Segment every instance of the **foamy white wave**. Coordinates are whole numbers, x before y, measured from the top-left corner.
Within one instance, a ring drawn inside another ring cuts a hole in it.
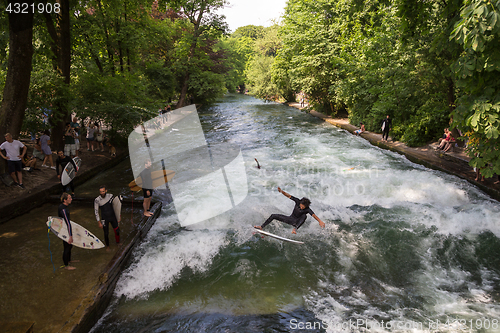
[[[147,297],[147,293],[157,290],[164,290],[169,288],[176,280],[185,267],[189,267],[195,272],[204,272],[209,268],[213,257],[218,253],[221,248],[227,245],[226,234],[220,231],[213,231],[202,230],[198,231],[185,231],[173,237],[169,237],[162,245],[157,244],[148,249],[144,254],[123,273],[117,284],[115,292],[118,295],[124,295],[128,298],[141,297]],[[149,241],[142,245],[142,248],[148,248]]]

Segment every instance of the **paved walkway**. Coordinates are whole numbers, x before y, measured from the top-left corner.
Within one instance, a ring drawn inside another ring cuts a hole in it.
[[[398,141],[382,141],[382,135],[375,133],[366,131],[360,135],[372,144],[384,149],[388,149],[395,152],[405,155],[411,161],[425,166],[429,168],[435,169],[453,174],[466,180],[475,185],[495,199],[500,201],[500,184],[494,184],[497,178],[490,178],[483,181],[475,181],[476,174],[468,164],[470,158],[464,153],[462,149],[457,149],[457,151],[445,153],[434,149],[437,145],[436,143],[420,147],[409,147],[403,143]],[[335,126],[346,130],[352,133],[359,128],[350,124],[347,118],[333,118],[329,116],[313,110],[308,112],[313,116],[317,117]],[[289,106],[302,109],[299,103],[288,103]]]

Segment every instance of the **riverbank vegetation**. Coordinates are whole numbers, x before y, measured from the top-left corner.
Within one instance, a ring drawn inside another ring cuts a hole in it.
[[[480,168],[485,176],[500,174],[499,128],[500,124],[500,72],[500,1],[467,0],[435,1],[407,0],[294,0],[288,2],[283,19],[279,26],[271,28],[277,35],[267,34],[256,41],[256,45],[273,45],[273,53],[264,48],[257,49],[257,54],[248,66],[247,74],[251,92],[262,98],[278,97],[284,101],[295,101],[300,94],[304,93],[313,109],[330,114],[348,113],[351,124],[365,123],[366,130],[380,132],[380,124],[388,113],[393,119],[391,136],[411,146],[422,145],[441,136],[445,127],[454,127],[454,137],[460,137],[459,129],[464,136],[459,140],[468,141],[468,152],[473,157],[471,164]]]
[[[45,126],[41,120],[47,115],[54,139],[60,137],[70,114],[76,113],[79,118],[101,121],[111,128],[110,134],[118,141],[142,120],[155,116],[159,108],[173,102],[179,107],[191,103],[208,104],[227,92],[250,90],[251,95],[270,100],[294,101],[305,95],[312,108],[330,114],[347,113],[352,124],[363,122],[367,130],[378,132],[382,121],[388,113],[393,119],[391,136],[412,146],[421,145],[438,138],[445,127],[452,126],[456,137],[463,133],[462,142],[468,140],[473,166],[478,166],[486,177],[500,172],[499,132],[500,92],[500,0],[461,0],[439,1],[405,0],[289,0],[282,20],[269,27],[247,26],[230,33],[224,19],[216,11],[229,3],[225,0],[92,0],[76,2],[57,0],[59,11],[47,12],[48,1],[27,0],[27,5],[44,5],[44,13],[19,14],[7,6],[12,2],[0,2],[0,25],[4,28],[0,34],[0,87],[3,94],[0,112],[0,138],[5,133],[35,132]],[[54,140],[54,150],[62,147],[62,140]]]

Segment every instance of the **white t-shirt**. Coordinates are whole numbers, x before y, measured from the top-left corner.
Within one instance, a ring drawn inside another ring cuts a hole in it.
[[[6,150],[6,154],[10,161],[18,161],[22,160],[18,157],[21,153],[20,149],[24,147],[24,144],[17,140],[13,140],[12,144],[7,141],[3,142],[0,146],[0,149],[4,149]]]

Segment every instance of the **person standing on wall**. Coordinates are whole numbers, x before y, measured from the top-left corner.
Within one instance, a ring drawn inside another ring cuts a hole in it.
[[[387,114],[386,119],[384,119],[381,126],[382,134],[382,141],[388,141],[388,138],[389,132],[392,128],[392,122],[389,115],[388,116]]]
[[[25,188],[23,184],[22,175],[22,160],[25,154],[27,149],[24,144],[17,140],[13,140],[11,133],[6,133],[5,136],[6,141],[0,145],[0,155],[3,159],[7,160],[8,169],[10,173],[13,180],[15,181],[17,176],[17,183],[14,183],[23,189]],[[1,150],[6,150],[6,155],[2,154]],[[22,153],[20,153],[20,149],[22,149]]]
[[[99,189],[99,196],[95,199],[94,204],[95,215],[98,222],[99,227],[103,229],[104,233],[106,248],[109,252],[109,225],[111,224],[115,234],[115,238],[116,244],[120,244],[120,237],[119,222],[113,208],[112,202],[114,198],[113,194],[108,193],[106,188],[103,184]],[[99,217],[99,215],[99,208],[101,213]]]

